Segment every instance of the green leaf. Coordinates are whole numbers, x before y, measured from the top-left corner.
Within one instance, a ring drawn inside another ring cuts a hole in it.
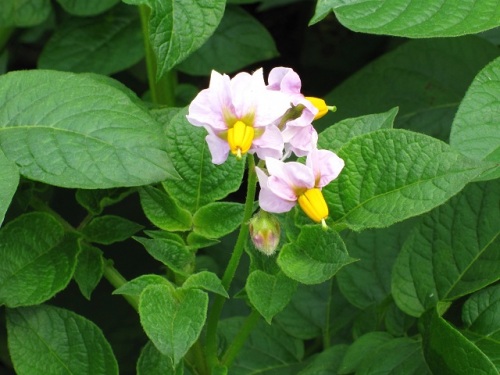
[[[105,207],[108,207],[121,201],[135,191],[132,189],[116,188],[114,189],[102,189],[96,190],[78,189],[76,192],[75,197],[78,203],[90,213],[97,216],[101,214]]]
[[[350,119],[343,120],[331,126],[319,134],[318,147],[324,149],[328,149],[337,152],[343,145],[356,136],[372,132],[379,129],[392,128],[399,108],[394,108],[384,113],[368,115]]]
[[[91,242],[108,245],[117,242],[123,241],[130,237],[142,229],[143,226],[122,217],[113,215],[104,215],[92,219],[81,231],[90,243]]]
[[[141,60],[144,56],[143,39],[138,11],[135,7],[123,5],[115,8],[109,12],[98,17],[71,17],[61,24],[44,46],[38,61],[38,67],[42,69],[51,69],[72,72],[90,72],[108,75],[127,69]]]
[[[226,0],[215,0],[208,2],[204,0],[171,0],[167,1],[157,0],[123,0],[129,4],[146,4],[151,10],[149,21],[149,38],[157,59],[157,78],[161,77],[168,71],[200,47],[214,32],[223,17]]]
[[[187,239],[187,243],[190,249],[196,250],[202,248],[208,247],[216,244],[220,242],[219,240],[215,239],[207,238],[194,232],[192,232],[188,234]]]
[[[193,53],[176,68],[183,72],[192,75],[210,75],[211,70],[215,70],[220,72],[229,73],[239,70],[246,66],[259,61],[266,60],[276,57],[278,54],[273,38],[261,23],[248,13],[240,8],[234,7],[228,7],[218,27],[210,38],[203,45],[203,46]]]
[[[146,274],[138,277],[125,283],[125,284],[114,290],[112,294],[121,295],[125,294],[135,296],[140,296],[143,290],[147,287],[151,285],[164,285],[171,286],[170,282],[164,277],[159,275],[153,274]]]
[[[267,373],[284,374],[297,374],[297,369],[293,367],[296,366],[304,356],[304,346],[303,342],[288,335],[277,324],[269,325],[263,322],[259,322],[252,331],[248,339],[236,358],[231,368],[231,374],[262,374]],[[243,319],[239,317],[234,317],[220,322],[220,331],[223,338],[222,342],[229,344],[233,342],[234,338],[239,331],[243,323]]]
[[[236,202],[214,202],[206,205],[197,210],[193,218],[194,231],[203,236],[209,238],[219,238],[230,233],[239,228],[242,223],[244,214],[244,205]]]
[[[495,170],[488,173],[488,178],[491,179],[500,177],[500,135],[500,124],[498,120],[500,116],[500,58],[497,58],[483,69],[476,77],[467,92],[459,107],[452,126],[450,137],[450,145],[469,157],[478,160],[492,161],[497,163]]]
[[[344,266],[355,261],[348,254],[344,243],[337,232],[330,229],[326,230],[318,225],[304,226],[296,242],[284,245],[278,256],[278,264],[283,272],[292,279],[305,284],[316,284],[324,282],[332,277]]]
[[[413,227],[414,221],[406,221],[384,229],[366,230],[362,232],[350,232],[343,237],[350,255],[360,260],[342,269],[337,273],[337,279],[340,290],[350,303],[361,309],[367,308],[371,305],[379,304],[386,300],[391,294],[391,283],[392,267],[404,241],[409,231]]]
[[[137,363],[137,375],[173,375],[182,374],[182,372],[175,372],[180,371],[179,369],[173,370],[171,367],[171,362],[168,356],[162,354],[154,345],[151,341],[148,341],[142,350],[139,359]],[[182,369],[183,365],[181,362],[178,367]]]
[[[216,200],[224,198],[230,193],[236,191],[240,187],[245,167],[245,159],[241,160],[231,157],[222,165],[214,165],[211,161],[211,156],[205,140],[206,130],[192,125],[186,120],[187,108],[173,118],[166,131],[166,141],[168,150],[177,156],[173,161],[175,167],[181,177],[179,180],[167,180],[163,182],[166,191],[179,202],[181,206],[195,212],[201,207]]]
[[[221,281],[214,272],[202,271],[201,272],[190,275],[184,282],[182,285],[182,289],[201,289],[215,293],[220,295],[226,298],[230,298],[227,292],[223,286]]]
[[[7,211],[9,207],[13,197],[17,189],[19,182],[19,171],[16,165],[8,159],[5,156],[0,149],[0,227],[1,227]]]
[[[440,302],[449,302],[480,289],[500,279],[500,254],[498,250],[500,245],[500,212],[498,208],[500,200],[500,180],[484,183],[472,183],[460,194],[422,218],[421,223],[415,227],[408,237],[394,266],[392,284],[393,297],[400,308],[410,315],[418,317],[426,310],[435,306]]]
[[[492,362],[470,341],[465,338],[462,334],[446,321],[438,315],[435,309],[431,309],[424,314],[421,319],[425,329],[423,335],[423,346],[425,359],[432,372],[447,375],[489,375],[497,374],[498,372]]]
[[[195,342],[200,334],[206,319],[208,303],[208,294],[198,289],[175,289],[171,286],[161,285],[153,285],[146,288],[142,293],[140,298],[139,311],[141,323],[146,333],[159,351],[170,358],[170,368],[174,368],[182,359],[189,349]]]
[[[138,237],[134,237],[134,239],[141,243],[152,257],[161,262],[176,272],[183,274],[187,273],[192,268],[194,261],[194,254],[188,250],[186,246],[174,240],[168,239],[150,239]]]
[[[416,40],[407,42],[364,67],[339,85],[325,97],[326,102],[337,105],[338,111],[333,115],[338,120],[360,116],[369,113],[380,113],[396,106],[400,107],[395,123],[395,127],[409,129],[428,134],[447,141],[452,122],[459,104],[474,77],[485,65],[498,56],[497,47],[479,37],[469,36],[457,38]],[[314,123],[318,131],[332,125],[328,115]]]
[[[62,7],[65,11],[71,14],[79,16],[90,16],[99,14],[107,10],[112,7],[120,1],[118,0],[88,0],[84,1],[78,0],[56,0]]]
[[[37,25],[45,21],[51,12],[52,9],[50,4],[50,0],[5,0],[0,2],[0,28],[17,27],[28,27]]]
[[[270,325],[273,317],[284,309],[289,302],[297,287],[297,283],[290,279],[282,273],[272,275],[259,270],[255,270],[248,276],[245,288],[246,292],[251,303],[255,308],[266,320]]]
[[[81,251],[78,256],[77,263],[74,275],[74,278],[82,294],[89,300],[91,299],[91,294],[103,276],[104,270],[104,261],[102,251],[98,248],[85,244],[81,245]]]
[[[326,349],[315,356],[311,362],[307,366],[307,367],[300,371],[297,375],[326,375],[337,374],[341,361],[345,354],[347,349],[347,345],[336,345]]]
[[[491,361],[495,364],[498,370],[500,370],[500,285],[497,284],[475,293],[465,302],[462,312],[462,320],[464,321],[466,330],[462,332],[469,340],[473,341],[476,346],[484,353],[488,356]]]
[[[332,209],[331,215],[336,222],[358,231],[368,228],[386,227],[404,219],[421,214],[443,203],[458,192],[484,169],[480,163],[471,161],[444,143],[428,136],[400,129],[380,130],[354,138],[339,150],[338,155],[344,159],[346,165],[339,177],[324,189],[325,198]]]
[[[163,191],[150,186],[145,186],[139,190],[141,205],[147,218],[157,227],[166,231],[187,231],[191,229],[192,224],[192,220],[190,212],[179,207],[171,197],[171,196]]]
[[[340,23],[353,31],[376,34],[385,34],[397,36],[417,38],[442,37],[458,36],[466,34],[473,34],[499,26],[500,10],[496,1],[486,0],[460,0],[460,6],[453,2],[438,2],[431,0],[384,0],[375,2],[359,0],[327,0],[327,4],[331,7]]]
[[[28,178],[63,187],[92,188],[103,188],[144,185],[176,176],[166,150],[160,124],[155,121],[133,93],[116,81],[103,76],[52,71],[37,70],[10,72],[0,77],[0,146],[8,158],[18,164],[21,174]]]
[[[70,311],[61,308],[45,305],[7,310],[7,325],[9,350],[17,374],[22,375],[40,374],[49,375],[65,374],[84,375],[107,375],[118,374],[118,366],[111,347],[105,338],[101,330],[92,322]]]
[[[39,304],[49,299],[65,288],[71,279],[76,265],[79,248],[77,239],[72,235],[65,235],[63,226],[49,214],[36,212],[23,215],[5,225],[0,232],[0,305],[4,304],[9,307],[14,307]]]

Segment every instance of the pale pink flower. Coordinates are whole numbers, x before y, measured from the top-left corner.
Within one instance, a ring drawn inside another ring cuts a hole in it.
[[[309,154],[305,164],[297,162],[286,162],[271,158],[266,158],[267,175],[261,168],[255,168],[261,189],[259,195],[259,205],[265,211],[276,213],[288,212],[298,203],[307,215],[314,221],[325,225],[325,220],[328,215],[328,208],[322,194],[321,189],[333,180],[337,178],[344,166],[344,161],[331,151],[313,149]]]
[[[212,71],[209,88],[202,90],[190,104],[187,118],[189,122],[196,126],[204,127],[208,133],[206,138],[212,157],[213,164],[222,164],[227,158],[230,151],[239,158],[247,152],[256,153],[261,160],[266,157],[281,158],[283,151],[283,139],[280,131],[275,123],[290,106],[287,96],[279,92],[268,90],[264,81],[262,68],[251,74],[243,72],[238,74],[231,79],[227,75]]]

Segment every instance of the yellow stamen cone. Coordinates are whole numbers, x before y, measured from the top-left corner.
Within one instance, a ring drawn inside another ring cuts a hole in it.
[[[318,109],[318,113],[315,115],[314,120],[316,120],[324,116],[329,111],[335,112],[337,107],[333,106],[328,106],[324,100],[320,98],[314,97],[306,97],[306,98],[312,105]]]
[[[323,227],[326,225],[325,220],[329,213],[327,204],[320,189],[316,188],[311,188],[313,189],[309,189],[298,197],[298,202],[300,206],[309,218],[318,223],[322,223]]]
[[[230,147],[231,153],[235,155],[239,159],[246,153],[247,153],[251,146],[254,138],[255,132],[254,128],[245,124],[245,123],[241,121],[237,121],[232,128],[228,129],[227,137],[228,143]]]

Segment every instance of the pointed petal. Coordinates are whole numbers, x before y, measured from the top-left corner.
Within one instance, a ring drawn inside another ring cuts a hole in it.
[[[314,149],[309,154],[306,161],[306,165],[313,170],[315,178],[315,186],[320,188],[325,186],[333,180],[338,177],[344,166],[345,165],[344,160],[339,157],[334,153],[328,150],[320,150]]]

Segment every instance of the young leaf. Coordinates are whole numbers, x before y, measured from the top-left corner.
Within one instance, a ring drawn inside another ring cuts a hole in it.
[[[14,1],[0,1],[0,28],[19,27],[26,27],[38,25],[47,19],[52,10],[50,0],[18,0]]]
[[[394,108],[384,113],[374,114],[349,119],[345,119],[328,128],[319,134],[318,147],[324,149],[328,149],[337,152],[343,145],[356,136],[372,132],[379,129],[392,128],[399,108]]]
[[[216,200],[221,199],[238,189],[241,183],[245,166],[245,159],[241,160],[231,157],[222,165],[214,165],[211,161],[211,156],[205,140],[207,130],[191,125],[186,118],[187,110],[183,110],[173,118],[166,131],[166,141],[168,150],[177,156],[173,161],[182,179],[177,180],[167,180],[162,183],[169,194],[181,203],[182,207],[189,209],[191,212],[195,212],[201,207]]]
[[[219,238],[232,232],[238,228],[242,224],[244,213],[244,205],[236,202],[214,202],[206,205],[197,210],[193,218],[194,230],[197,233],[208,238]]]
[[[166,231],[186,231],[191,229],[192,224],[192,220],[190,212],[179,207],[171,197],[170,195],[159,189],[149,186],[144,186],[139,190],[141,205],[147,218],[157,227]]]
[[[39,57],[38,67],[42,69],[50,69],[73,72],[90,72],[108,75],[124,70],[139,62],[144,56],[143,39],[138,10],[134,7],[123,5],[115,8],[107,13],[95,18],[89,17],[70,17],[58,27],[55,32],[45,45]]]
[[[215,293],[220,295],[226,298],[230,298],[227,292],[223,286],[221,281],[216,274],[211,272],[206,271],[202,271],[191,275],[186,279],[182,285],[182,289],[201,289]]]
[[[446,141],[458,106],[476,73],[498,56],[497,47],[486,41],[474,36],[469,37],[416,40],[407,42],[376,60],[354,74],[325,96],[325,100],[337,106],[338,110],[334,116],[337,120],[354,117],[370,113],[380,113],[398,105],[399,110],[394,127],[408,129],[428,134]],[[321,119],[314,126],[319,130],[324,129],[331,124],[325,116],[325,120]]]
[[[120,287],[114,290],[112,294],[121,295],[125,294],[135,296],[139,296],[145,288],[151,285],[164,285],[171,286],[170,282],[164,277],[159,275],[151,274],[146,274],[138,277],[129,281]]]
[[[74,275],[74,278],[80,290],[84,297],[90,300],[91,294],[103,276],[104,268],[104,261],[102,251],[98,248],[85,244],[81,245],[81,251],[78,256],[77,263]]]
[[[320,225],[308,226],[304,226],[296,242],[284,245],[279,254],[277,262],[284,274],[292,279],[305,284],[319,284],[331,278],[344,266],[355,261],[348,254],[344,243],[336,231],[330,229],[326,230],[322,229]]]
[[[73,235],[65,235],[63,226],[49,214],[36,212],[23,215],[5,225],[0,231],[0,305],[4,304],[9,307],[33,305],[44,302],[66,287],[73,275],[79,250],[78,239]]]
[[[87,0],[84,2],[77,0],[57,0],[57,1],[65,11],[71,14],[79,16],[90,16],[99,14],[107,10],[112,7],[120,1],[118,0]]]
[[[215,0],[208,2],[201,0],[123,0],[129,4],[146,4],[151,10],[149,25],[149,36],[152,47],[156,55],[158,67],[156,77],[160,78],[177,64],[200,47],[213,34],[223,15],[226,0]]]
[[[483,69],[476,77],[467,92],[459,107],[452,126],[450,137],[450,145],[460,151],[465,155],[477,160],[485,160],[495,162],[500,165],[500,125],[498,120],[500,117],[500,58],[497,58]],[[500,177],[500,168],[498,164],[495,170],[488,173],[488,179]]]
[[[143,228],[143,226],[119,216],[111,215],[106,215],[93,218],[82,230],[82,232],[89,242],[108,245],[117,242],[123,241],[135,234]]]
[[[96,190],[80,189],[76,191],[75,197],[78,203],[90,213],[94,215],[100,215],[105,207],[115,204],[121,201],[133,192],[133,189],[121,188],[116,188],[112,189],[100,189]]]
[[[17,374],[21,375],[40,374],[49,375],[62,374],[89,375],[109,375],[118,374],[118,366],[111,347],[105,338],[101,330],[94,323],[75,313],[61,308],[45,305],[7,310],[7,324],[9,351]]]
[[[367,230],[359,233],[351,232],[344,236],[344,240],[351,256],[360,260],[342,269],[337,273],[337,279],[340,290],[350,303],[361,309],[367,308],[371,305],[382,303],[391,295],[391,283],[392,267],[404,241],[409,231],[413,227],[414,221],[406,221],[384,229]]]
[[[8,208],[17,189],[19,182],[19,171],[16,165],[8,159],[5,156],[0,149],[0,227],[1,227],[6,213]]]
[[[332,209],[331,215],[336,222],[347,225],[351,229],[358,231],[369,228],[385,227],[407,218],[421,214],[443,203],[458,192],[484,169],[480,163],[476,163],[463,156],[444,143],[429,136],[403,130],[390,129],[380,130],[354,138],[339,150],[339,156],[344,159],[346,165],[338,178],[323,189],[327,201]]]
[[[270,325],[273,317],[284,309],[289,302],[296,289],[297,283],[286,276],[281,272],[275,275],[268,274],[259,270],[255,270],[249,274],[245,288],[246,292],[251,303],[255,308],[266,320]]]
[[[312,360],[307,366],[307,367],[300,371],[297,375],[323,375],[338,374],[339,367],[342,359],[347,351],[348,345],[339,344],[328,348],[316,355]]]
[[[433,373],[459,375],[482,374],[497,374],[498,372],[493,364],[484,353],[479,350],[472,342],[468,340],[456,329],[436,313],[436,309],[430,309],[421,318],[422,324],[425,328],[423,335],[423,347],[425,359],[429,367]]]
[[[416,38],[443,37],[458,36],[466,34],[473,34],[496,27],[500,18],[500,9],[495,1],[460,0],[460,6],[452,2],[436,2],[432,0],[397,0],[393,1],[385,0],[375,2],[334,0],[324,0],[332,8],[339,22],[353,31],[376,34],[385,34],[397,36]]]
[[[484,183],[475,183],[470,185],[460,194],[422,218],[421,223],[415,227],[407,239],[393,269],[392,290],[394,299],[399,307],[410,315],[418,317],[427,309],[435,306],[440,302],[448,302],[480,289],[500,279],[500,253],[498,249],[500,245],[500,212],[498,208],[500,200],[500,180]],[[460,228],[460,230],[450,230],[450,228]]]
[[[154,345],[151,341],[148,341],[146,345],[142,349],[139,359],[137,363],[137,375],[183,375],[182,368],[185,365],[181,362],[176,370],[172,369],[171,364],[169,357],[161,353]]]
[[[153,285],[147,287],[142,293],[140,298],[139,311],[141,323],[146,333],[158,350],[170,359],[170,369],[174,369],[197,339],[200,334],[206,319],[208,303],[208,294],[198,289],[178,289],[165,285]]]
[[[258,61],[267,60],[277,56],[278,54],[274,41],[268,31],[252,16],[240,8],[234,7],[227,7],[223,17],[218,27],[210,38],[197,50],[193,53],[176,68],[181,71],[193,75],[209,75],[212,69],[216,70],[220,72],[231,73]]]
[[[18,164],[21,174],[28,178],[63,187],[102,188],[143,185],[163,180],[176,175],[166,151],[161,126],[153,119],[134,94],[116,81],[103,76],[52,71],[37,70],[10,72],[0,77],[0,146],[8,158]]]
[[[462,312],[462,318],[465,324],[465,329],[462,333],[478,347],[482,352],[484,352],[500,371],[500,286],[498,284],[475,293],[465,302]]]
[[[152,257],[161,262],[176,272],[184,274],[190,269],[191,269],[194,262],[194,256],[192,252],[188,250],[186,246],[172,239],[162,239],[160,238],[150,239],[138,237],[134,237],[134,239],[141,243]]]

